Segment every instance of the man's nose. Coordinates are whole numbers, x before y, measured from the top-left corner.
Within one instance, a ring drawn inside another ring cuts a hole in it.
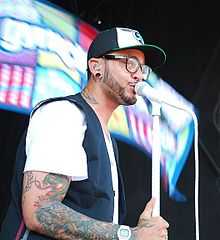
[[[132,74],[132,76],[135,80],[136,82],[143,81],[144,77],[144,75],[142,71],[141,70],[140,68],[138,71]]]

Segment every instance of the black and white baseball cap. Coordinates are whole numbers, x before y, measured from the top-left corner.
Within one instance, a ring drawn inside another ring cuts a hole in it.
[[[163,49],[155,45],[151,44],[145,44],[143,38],[137,30],[133,30],[128,28],[122,28],[117,27],[108,29],[98,33],[96,37],[91,44],[88,51],[87,60],[93,57],[100,57],[110,52],[120,50],[133,48],[131,49],[138,49],[142,51],[145,55],[146,60],[146,64],[153,68],[158,67],[165,63],[166,59],[166,55]]]

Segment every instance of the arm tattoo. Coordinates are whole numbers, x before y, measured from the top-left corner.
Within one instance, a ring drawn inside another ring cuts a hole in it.
[[[38,223],[38,227],[35,230],[38,232],[51,237],[54,239],[63,239],[68,240],[72,239],[79,240],[89,240],[98,240],[117,239],[116,235],[119,225],[110,223],[103,222],[93,219],[73,210],[65,205],[61,202],[63,199],[68,189],[70,183],[70,179],[66,176],[55,174],[48,174],[42,179],[36,177],[33,172],[26,172],[24,182],[24,192],[26,193],[37,188],[38,192],[37,198],[33,204],[36,209],[35,212],[35,217]]]
[[[43,182],[43,186],[47,186],[47,188],[50,188],[50,192],[49,190],[47,194],[49,200],[55,200],[60,199],[60,197],[64,196],[68,189],[70,181],[68,177],[64,176],[62,176],[54,174],[49,174],[44,178]]]
[[[25,193],[31,190],[31,189],[33,185],[37,188],[41,190],[45,190],[50,188],[51,186],[46,183],[49,181],[46,179],[51,177],[49,176],[55,176],[57,175],[48,174],[45,178],[42,184],[40,180],[37,180],[36,176],[34,176],[33,172],[26,172],[24,176],[23,193]]]
[[[38,200],[35,201],[34,206],[37,207],[41,206],[42,203],[46,201],[61,200],[64,198],[65,194],[66,193],[69,186],[70,181],[68,177],[66,176],[55,174],[47,174],[42,181],[38,180],[36,176],[34,176],[33,172],[28,172],[24,174],[23,194],[23,198],[25,198],[25,194],[29,191],[34,187],[38,189],[38,190],[42,190],[42,194],[38,196]]]
[[[40,223],[41,229],[39,229],[42,233],[52,237],[56,239],[62,239],[69,240],[74,239],[79,240],[83,239],[84,240],[98,240],[117,239],[116,235],[119,225],[108,223],[102,222],[88,217],[84,215],[77,212],[58,201],[54,201],[53,203],[45,205],[36,211],[36,217],[39,223]]]

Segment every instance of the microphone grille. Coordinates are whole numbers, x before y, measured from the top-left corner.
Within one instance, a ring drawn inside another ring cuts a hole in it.
[[[146,85],[147,84],[143,81],[139,82],[135,85],[135,90],[138,95],[142,95],[143,89]]]

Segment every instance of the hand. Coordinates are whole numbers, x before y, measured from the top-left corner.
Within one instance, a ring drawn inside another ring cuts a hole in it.
[[[139,219],[137,227],[133,228],[132,231],[136,240],[168,240],[168,233],[167,229],[169,225],[161,216],[155,217],[152,216],[153,209],[155,204],[155,199],[151,199],[146,205],[145,209],[144,210],[140,216]]]

